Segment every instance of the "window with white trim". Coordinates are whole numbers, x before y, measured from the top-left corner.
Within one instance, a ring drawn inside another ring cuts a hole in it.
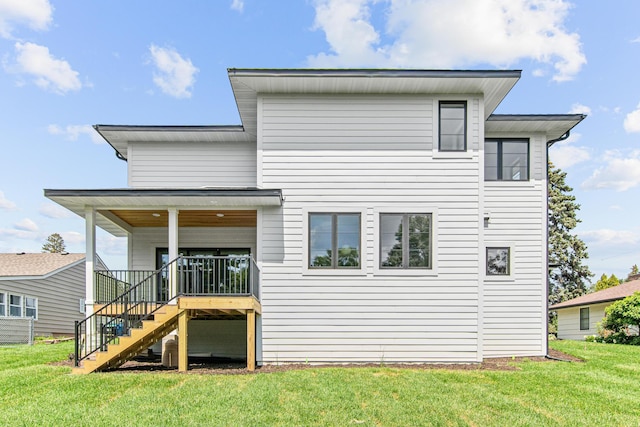
[[[432,239],[432,215],[428,213],[380,213],[380,269],[431,269],[432,265],[431,253]]]
[[[6,294],[0,292],[0,316],[6,316]]]
[[[9,298],[9,315],[15,317],[22,317],[23,310],[22,301],[22,296],[18,295],[10,295]]]
[[[529,139],[487,139],[485,142],[485,181],[529,181]]]
[[[582,307],[584,308],[580,308],[580,330],[589,330],[589,325],[590,321],[589,316],[590,318],[589,307]]]
[[[467,147],[466,122],[466,113],[467,105],[466,101],[440,101],[439,106],[439,151],[458,152],[466,151]]]
[[[361,213],[309,213],[309,256],[308,265],[310,269],[359,269],[361,265]]]
[[[494,276],[506,276],[510,275],[510,247],[487,247],[486,251],[487,269],[487,275]]]
[[[37,299],[32,297],[26,297],[26,295],[24,299],[25,301],[25,317],[31,317],[35,319],[37,319]]]

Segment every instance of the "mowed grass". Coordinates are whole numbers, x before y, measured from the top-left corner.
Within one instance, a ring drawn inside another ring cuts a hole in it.
[[[65,359],[72,350],[72,342],[48,345],[0,347],[0,425],[23,426],[244,426],[413,426],[417,425],[442,426],[640,426],[640,348],[592,343],[559,341],[551,343],[553,348],[583,358],[585,363],[555,362],[517,362],[518,370],[504,371],[441,369],[400,369],[387,367],[313,368],[280,372],[239,375],[212,375],[165,373],[102,373],[86,375],[70,375],[70,367],[49,365],[49,362]]]

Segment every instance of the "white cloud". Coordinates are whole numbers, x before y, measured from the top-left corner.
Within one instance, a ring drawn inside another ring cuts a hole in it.
[[[13,202],[7,199],[2,191],[0,191],[0,209],[7,210],[12,210],[16,209],[16,204]]]
[[[68,231],[66,232],[61,232],[59,233],[62,237],[66,245],[71,245],[83,243],[85,242],[85,235],[78,232],[72,231]]]
[[[67,218],[71,216],[71,213],[67,210],[57,205],[50,203],[43,203],[40,207],[38,212],[42,215],[48,218],[57,219]]]
[[[15,24],[26,25],[30,28],[36,30],[47,30],[52,21],[52,16],[53,8],[48,0],[0,0],[0,36],[6,38],[10,38]]]
[[[20,74],[26,74],[31,76],[35,84],[44,89],[60,94],[64,94],[69,91],[75,91],[82,88],[82,84],[78,77],[79,73],[73,70],[68,62],[61,59],[57,59],[51,55],[47,47],[28,42],[24,43],[17,42],[15,45],[16,55],[16,64],[7,68],[8,71]]]
[[[14,224],[14,228],[18,230],[33,232],[37,232],[39,229],[38,225],[35,222],[28,218],[24,218],[24,219]]]
[[[624,157],[618,152],[611,151],[605,153],[604,157],[605,165],[595,170],[591,176],[582,183],[582,188],[588,190],[613,189],[620,192],[625,191],[640,185],[640,151],[637,150],[630,153],[628,156]]]
[[[67,140],[72,141],[76,141],[82,135],[86,135],[90,137],[93,143],[97,144],[101,144],[105,143],[104,139],[97,133],[91,125],[68,125],[63,128],[55,124],[51,124],[53,125],[49,125],[47,129],[50,134],[55,135],[63,135]]]
[[[613,205],[609,206],[609,209],[618,211],[622,211],[625,209],[622,206],[618,205]]]
[[[567,140],[555,143],[549,150],[549,156],[551,161],[553,162],[555,166],[561,169],[565,169],[576,164],[583,162],[590,159],[590,152],[586,147],[573,145],[576,142],[581,138],[581,134],[577,133],[572,133],[570,137]]]
[[[627,133],[633,133],[640,132],[640,104],[638,104],[637,109],[626,115],[624,122],[624,128]]]
[[[569,112],[571,114],[581,114],[590,115],[592,112],[591,108],[582,104],[578,103],[574,103],[571,108]]]
[[[152,61],[156,68],[153,79],[154,82],[164,93],[177,98],[189,98],[192,94],[191,90],[195,82],[195,74],[200,70],[192,64],[190,59],[184,59],[176,50],[169,48],[163,48],[153,45],[149,47],[152,58]]]
[[[233,0],[231,5],[231,9],[235,10],[241,13],[243,12],[244,5],[244,1],[242,0]]]
[[[631,39],[631,43],[640,43],[640,37],[638,37],[632,40]]]
[[[636,230],[623,230],[601,229],[599,230],[586,231],[579,233],[580,237],[591,246],[610,246],[633,245],[640,243],[640,233]]]
[[[568,32],[563,25],[571,5],[562,0],[454,0],[448,1],[424,0],[315,0],[316,11],[315,28],[324,31],[331,52],[308,57],[308,64],[313,67],[397,67],[442,68],[464,67],[476,64],[489,64],[493,66],[504,67],[524,59],[531,59],[539,63],[534,75],[544,74],[542,67],[553,68],[553,80],[560,81],[571,80],[586,62],[578,34]],[[385,28],[376,28],[371,17],[372,7],[381,4],[387,9],[378,18],[385,21]],[[381,42],[382,31],[389,41]],[[465,13],[461,20],[462,9]]]

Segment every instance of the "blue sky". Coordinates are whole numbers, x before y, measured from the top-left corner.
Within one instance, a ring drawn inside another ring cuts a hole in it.
[[[0,142],[2,149],[0,173],[0,252],[39,252],[46,237],[55,231],[63,235],[70,251],[84,252],[84,221],[43,198],[43,188],[126,188],[126,166],[90,127],[94,124],[240,124],[226,72],[227,68],[383,67],[441,69],[523,69],[522,79],[495,112],[500,113],[585,113],[589,116],[573,131],[570,139],[551,148],[551,159],[564,170],[581,207],[578,234],[588,245],[590,257],[588,264],[597,277],[606,272],[625,277],[633,263],[640,263],[640,226],[634,217],[640,209],[640,4],[637,0],[601,1],[525,0],[320,0],[112,1],[0,0]],[[112,268],[124,268],[125,241],[98,233],[98,252]]]

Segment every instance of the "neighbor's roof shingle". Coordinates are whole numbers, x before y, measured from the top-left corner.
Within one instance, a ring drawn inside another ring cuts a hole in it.
[[[585,295],[566,301],[550,306],[549,309],[552,310],[578,306],[605,302],[619,300],[631,295],[636,292],[640,292],[640,280],[633,280],[619,285],[596,292]]]
[[[48,274],[85,258],[85,254],[73,253],[66,254],[56,253],[26,253],[22,254],[4,253],[0,255],[0,277],[29,276],[42,276]]]

